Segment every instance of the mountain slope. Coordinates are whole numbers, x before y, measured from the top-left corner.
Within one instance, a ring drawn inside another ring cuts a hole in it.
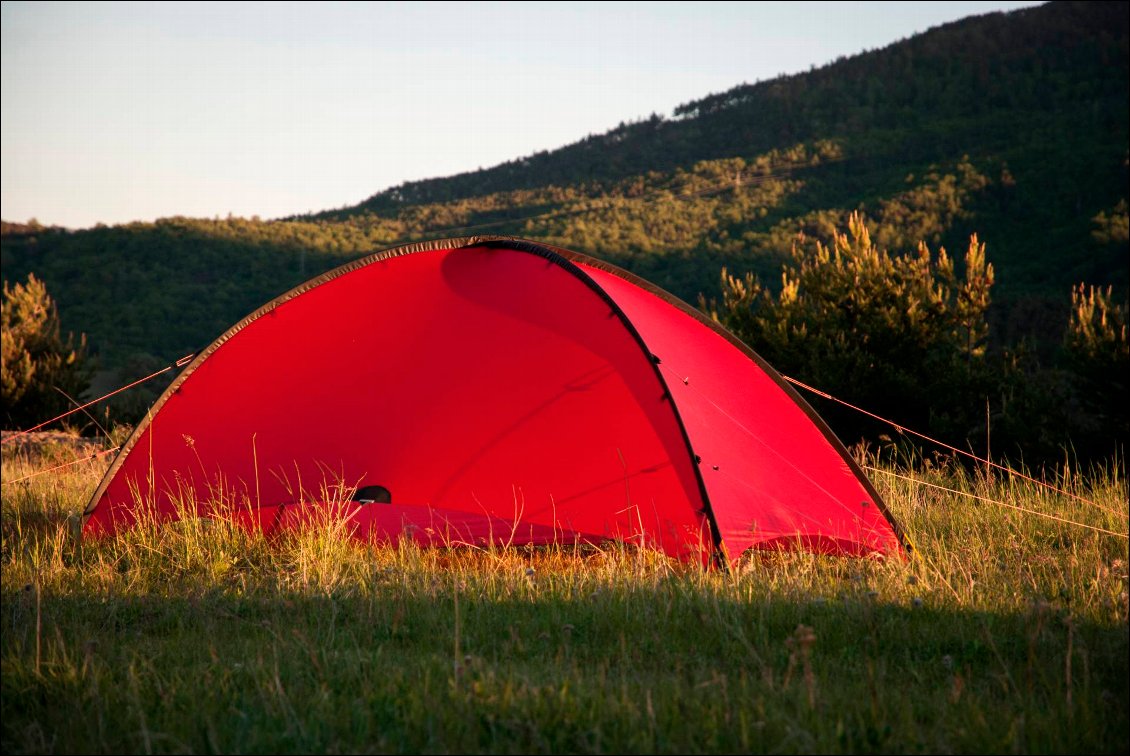
[[[673,120],[655,116],[640,123],[624,125],[552,152],[543,152],[489,169],[444,178],[405,183],[332,216],[417,204],[432,204],[505,191],[597,182],[603,189],[626,176],[685,167],[699,161],[758,154],[813,139],[850,139],[860,155],[890,160],[945,161],[966,152],[990,154],[1016,149],[1018,136],[1037,137],[1056,117],[1071,111],[1077,128],[1125,129],[1127,3],[1053,3],[1007,14],[995,13],[956,21],[884,48],[848,58],[816,70],[752,85],[744,85],[679,106]]]

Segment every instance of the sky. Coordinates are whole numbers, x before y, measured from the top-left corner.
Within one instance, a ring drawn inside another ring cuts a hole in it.
[[[810,69],[967,16],[1039,5],[1031,2],[499,3],[95,3],[5,2],[0,7],[0,218],[79,228],[172,216],[273,218],[348,206],[402,182],[464,172],[558,147],[655,113],[670,117],[675,106],[731,87]]]

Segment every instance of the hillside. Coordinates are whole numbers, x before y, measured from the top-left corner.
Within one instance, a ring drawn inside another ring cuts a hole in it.
[[[5,223],[0,246],[4,279],[17,280],[34,270],[58,301],[65,328],[86,332],[105,369],[136,375],[140,366],[168,361],[201,348],[252,308],[325,269],[394,243],[484,231],[539,239],[611,260],[690,300],[715,292],[721,265],[775,281],[781,260],[798,232],[825,237],[855,208],[865,211],[882,246],[910,250],[919,239],[961,250],[974,230],[985,240],[997,274],[995,326],[1003,342],[1036,332],[1052,339],[1065,322],[1069,287],[1078,281],[1127,287],[1128,3],[1052,3],[1012,13],[973,17],[801,74],[743,86],[678,106],[670,117],[653,116],[562,147],[472,173],[403,184],[347,208],[283,220],[178,218],[77,231]]]

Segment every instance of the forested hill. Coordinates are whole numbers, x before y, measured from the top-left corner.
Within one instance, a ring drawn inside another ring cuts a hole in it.
[[[59,303],[65,328],[86,332],[104,368],[125,368],[126,375],[203,347],[238,319],[267,300],[327,268],[395,243],[481,232],[536,238],[614,261],[693,301],[716,290],[720,268],[752,270],[771,283],[798,232],[827,237],[855,209],[864,211],[880,246],[910,251],[919,239],[960,252],[976,230],[996,270],[997,331],[1006,340],[1063,327],[1072,283],[1127,285],[1128,71],[1128,4],[1122,3],[1054,3],[1017,12],[974,17],[804,73],[743,86],[678,106],[670,117],[654,116],[563,147],[471,173],[403,184],[348,208],[281,220],[179,218],[75,231],[6,222],[0,247],[3,278],[18,281],[34,270]]]
[[[678,106],[670,119],[655,115],[551,152],[542,152],[495,167],[450,177],[406,183],[378,194],[352,208],[322,215],[334,218],[366,211],[393,211],[405,205],[444,203],[498,192],[570,185],[615,192],[624,178],[691,167],[697,161],[756,156],[791,145],[827,138],[841,142],[851,158],[896,164],[952,161],[966,151],[972,156],[1003,160],[1032,148],[1053,149],[1060,145],[1044,144],[1045,128],[1062,129],[1061,116],[1069,116],[1088,142],[1100,136],[1087,128],[1107,131],[1109,137],[1126,136],[1128,8],[1126,3],[1064,3],[1007,13],[992,13],[951,23],[881,49],[842,59],[819,69],[733,89]]]

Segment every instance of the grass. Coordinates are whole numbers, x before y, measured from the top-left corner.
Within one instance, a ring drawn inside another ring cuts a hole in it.
[[[801,753],[1125,753],[1129,747],[1127,540],[922,486],[877,471],[871,476],[919,549],[915,560],[882,562],[781,553],[756,557],[730,573],[706,571],[637,549],[425,549],[350,543],[335,522],[274,542],[218,522],[188,521],[166,528],[141,527],[94,544],[70,538],[67,517],[81,510],[110,457],[16,483],[7,482],[66,459],[66,449],[6,453],[3,461],[0,751],[16,753],[130,752]],[[1120,465],[1063,475],[1057,484],[1096,503],[1096,507],[1006,475],[987,477],[941,461],[885,470],[1121,532],[1127,528],[1127,483]]]

